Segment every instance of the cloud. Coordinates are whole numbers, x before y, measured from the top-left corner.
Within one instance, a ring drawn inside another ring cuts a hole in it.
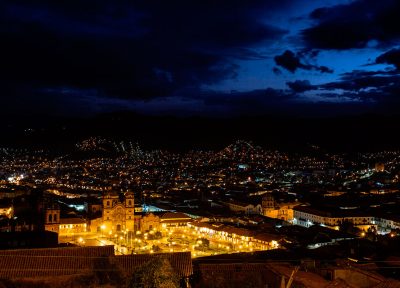
[[[376,58],[376,63],[381,64],[391,64],[395,66],[397,70],[400,70],[400,49],[392,49],[384,53]]]
[[[305,65],[301,64],[301,63],[299,58],[295,56],[295,54],[291,51],[287,50],[281,55],[275,56],[274,59],[276,64],[280,66],[293,73],[299,68],[301,68]]]
[[[293,82],[286,82],[287,86],[295,92],[297,93],[301,93],[306,91],[313,90],[315,89],[313,85],[312,86],[309,80],[297,80]]]
[[[358,91],[368,89],[385,89],[396,84],[400,79],[400,75],[383,76],[377,75],[361,76],[357,74],[353,75],[349,73],[343,75],[339,81],[331,82],[319,85],[318,86],[319,89],[330,90],[340,89],[348,91]]]
[[[364,48],[372,45],[389,46],[400,39],[400,19],[397,12],[400,11],[400,2],[396,0],[384,0],[380,1],[372,0],[356,0],[343,5],[338,5],[330,7],[316,9],[310,15],[310,19],[314,21],[314,26],[302,30],[302,36],[308,46],[313,48],[322,49],[335,49],[340,50],[354,48]]]
[[[140,2],[124,1],[111,2],[106,0],[57,2],[45,0],[35,2],[20,0],[0,3],[0,36],[2,40],[2,52],[4,56],[0,70],[0,81],[31,87],[35,90],[57,87],[68,87],[85,90],[95,89],[105,97],[133,99],[149,99],[174,95],[178,89],[195,88],[237,77],[238,66],[234,59],[247,60],[258,60],[266,58],[253,49],[254,45],[280,39],[287,31],[261,22],[263,12],[281,8],[275,1],[254,1],[251,5],[236,1],[172,1]]]
[[[322,73],[333,73],[333,70],[325,66],[321,66],[305,63],[303,63],[304,59],[301,58],[302,54],[300,53],[295,54],[295,53],[289,50],[287,50],[282,54],[274,57],[274,60],[277,65],[280,66],[293,73],[298,69],[310,70],[314,70],[318,71]]]
[[[275,75],[281,75],[282,73],[282,72],[279,68],[275,67],[274,66],[272,70]]]
[[[356,101],[360,103],[364,103],[369,104],[373,103],[379,108],[385,107],[386,110],[396,113],[400,107],[400,78],[400,74],[397,70],[381,71],[366,71],[354,70],[354,71],[341,74],[339,80],[320,84],[312,84],[307,80],[297,80],[293,82],[287,82],[288,87],[295,93],[305,93],[315,99],[337,99],[334,101]]]

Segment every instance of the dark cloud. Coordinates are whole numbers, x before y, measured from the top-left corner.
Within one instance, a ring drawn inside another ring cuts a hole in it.
[[[333,70],[325,66],[321,66],[305,63],[304,64],[304,59],[300,58],[305,55],[301,53],[299,53],[295,54],[295,53],[289,50],[287,50],[282,54],[274,57],[275,63],[280,66],[293,73],[296,72],[297,69],[312,70],[318,71],[322,73],[331,73],[334,71]]]
[[[138,109],[176,113],[185,111],[215,111],[235,114],[267,113],[284,110],[298,101],[308,101],[320,93],[331,98],[340,97],[358,99],[370,99],[381,102],[396,101],[399,90],[399,49],[389,50],[368,64],[387,64],[392,70],[372,71],[357,70],[337,75],[337,82],[332,74],[326,84],[314,84],[305,79],[287,82],[288,89],[282,86],[285,80],[279,77],[266,79],[273,75],[280,76],[284,69],[292,73],[302,70],[324,73],[334,73],[329,67],[318,65],[317,60],[321,48],[333,49],[360,48],[376,43],[388,46],[399,38],[398,2],[394,1],[361,0],[316,10],[311,14],[312,26],[301,33],[305,41],[299,42],[296,32],[305,19],[293,18],[290,32],[274,25],[283,25],[286,20],[274,21],[305,4],[301,1],[285,0],[257,0],[246,3],[238,0],[148,1],[122,1],[89,0],[85,1],[16,0],[0,2],[0,35],[2,42],[0,77],[2,107],[9,111],[18,109],[25,114],[34,109],[62,114],[72,113],[81,114],[123,107]],[[237,89],[258,89],[253,91],[225,93],[204,92],[205,87],[217,87],[224,90],[231,90],[230,83]],[[327,63],[335,61],[326,57],[330,52],[324,52]],[[283,89],[264,89],[265,85]],[[318,75],[320,83],[324,80]]]
[[[217,83],[222,80],[236,78],[238,67],[232,59],[253,60],[265,59],[251,48],[254,44],[281,38],[287,32],[257,20],[262,16],[262,11],[268,11],[280,8],[274,1],[255,1],[250,5],[237,1],[170,1],[142,2],[122,1],[76,1],[60,2],[40,0],[34,1],[1,1],[0,8],[0,35],[2,39],[2,63],[0,69],[0,81],[30,86],[36,91],[66,87],[84,91],[94,89],[106,97],[141,99],[148,99],[172,95],[179,89]]]
[[[282,73],[282,72],[279,68],[275,67],[273,67],[272,71],[273,71],[275,75],[281,75]]]
[[[368,71],[366,70],[355,70],[348,72],[340,74],[341,78],[344,79],[349,79],[366,77],[375,76],[384,76],[397,75],[399,72],[393,69],[389,69],[387,70]]]
[[[310,68],[318,71],[322,73],[331,73],[335,72],[330,68],[325,66],[310,66],[313,68]]]
[[[316,95],[326,98],[330,98],[345,99],[349,100],[353,99],[359,101],[360,103],[373,103],[378,107],[384,107],[389,111],[395,111],[400,108],[400,74],[396,71],[365,71],[355,70],[355,71],[342,74],[339,79],[340,80],[317,85],[313,85],[307,80],[299,80],[292,82],[287,82],[288,87],[292,89],[296,93],[311,91]]]
[[[303,30],[302,35],[308,46],[313,48],[322,49],[338,49],[363,48],[373,44],[377,44],[381,46],[388,46],[400,39],[400,19],[397,12],[400,11],[400,2],[396,0],[384,0],[380,1],[372,0],[356,0],[344,5],[338,5],[331,7],[317,9],[311,13],[310,18],[316,23],[311,27]]]
[[[295,92],[297,93],[301,93],[306,91],[313,90],[315,89],[313,85],[311,85],[310,81],[306,80],[297,80],[293,82],[286,82],[287,86]]]
[[[326,83],[324,84],[318,85],[318,89],[331,90],[340,89],[348,91],[359,91],[365,89],[384,89],[396,84],[396,83],[400,81],[400,75],[383,76],[373,75],[368,76],[352,75],[348,73],[342,77],[339,81]]]
[[[299,68],[301,68],[304,66],[301,63],[299,58],[295,56],[295,54],[291,51],[287,50],[281,55],[275,56],[274,59],[276,64],[280,66],[293,73]]]
[[[387,64],[391,64],[395,66],[397,70],[400,70],[400,49],[392,49],[388,51],[376,58],[376,63],[381,64],[383,63]]]

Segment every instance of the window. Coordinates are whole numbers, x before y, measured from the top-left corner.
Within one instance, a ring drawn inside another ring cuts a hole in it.
[[[48,218],[48,222],[52,222],[52,214],[49,214]]]
[[[54,214],[53,218],[55,223],[56,221],[57,223],[57,214]]]
[[[107,201],[107,202],[106,206],[110,206],[110,201]]]
[[[132,201],[130,200],[128,200],[128,205],[131,206],[132,205]]]

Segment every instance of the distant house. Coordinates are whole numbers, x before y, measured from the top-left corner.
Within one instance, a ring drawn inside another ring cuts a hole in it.
[[[234,200],[232,200],[223,203],[233,212],[238,213],[242,213],[247,215],[256,214],[262,214],[262,206],[259,204],[255,205]]]
[[[160,226],[160,217],[157,216],[152,213],[149,213],[139,217],[139,224],[137,228],[136,226],[137,230],[138,230],[142,232],[152,231],[154,229],[159,230]]]
[[[0,203],[0,215],[2,215],[8,218],[11,218],[13,215],[13,207],[11,203]]]
[[[281,237],[277,235],[270,234],[264,233],[256,233],[248,229],[231,226],[227,225],[219,224],[214,224],[202,222],[194,222],[189,224],[190,227],[199,232],[204,234],[208,237],[213,238],[220,240],[229,242],[233,244],[240,244],[245,243],[251,247],[258,250],[265,250],[277,248],[279,247],[278,241],[279,241]]]
[[[392,230],[396,229],[400,229],[400,217],[396,215],[388,214],[383,214],[385,215],[380,215],[377,217],[375,217],[375,222],[378,226],[378,231],[380,231],[384,233],[388,233]]]
[[[76,217],[73,217],[69,218],[62,218],[60,219],[59,230],[59,235],[62,236],[67,236],[73,234],[77,234],[87,232],[87,224],[85,220],[81,218]]]
[[[278,240],[279,242],[279,237],[278,239],[277,235],[266,233],[262,233],[260,234],[254,235],[252,240],[255,249],[266,250],[270,249],[277,248],[279,247]]]
[[[371,227],[376,227],[375,221],[373,216],[357,211],[351,209],[347,209],[335,211],[329,211],[315,207],[308,206],[302,205],[294,207],[294,215],[293,224],[302,226],[307,227],[317,224],[325,226],[334,229],[339,230],[339,226],[343,221],[347,221],[362,229],[366,230]]]
[[[163,228],[168,227],[186,227],[189,223],[193,221],[193,219],[189,216],[183,213],[179,212],[167,212],[160,216],[160,221],[161,225]]]

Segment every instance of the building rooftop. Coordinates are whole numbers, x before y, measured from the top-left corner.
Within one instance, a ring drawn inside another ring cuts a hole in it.
[[[61,225],[70,224],[84,224],[87,222],[84,219],[76,217],[70,217],[68,218],[60,218],[60,223]]]
[[[361,211],[357,209],[341,209],[341,210],[324,207],[322,208],[315,207],[302,205],[298,205],[293,208],[293,210],[316,215],[324,217],[340,218],[343,217],[367,217],[372,216],[363,211]]]
[[[193,219],[189,216],[181,212],[166,212],[160,217],[162,221],[165,220],[191,220]]]
[[[178,276],[183,277],[188,277],[193,274],[191,255],[190,252],[186,252],[159,254],[148,254],[134,255],[114,256],[114,246],[104,246],[102,247],[80,247],[66,248],[11,250],[5,251],[0,251],[0,278],[10,278],[43,277],[49,277],[87,273],[92,271],[96,263],[106,263],[115,264],[126,273],[131,273],[138,267],[157,257],[162,257],[168,259]]]
[[[117,256],[112,258],[112,262],[116,263],[120,268],[128,273],[132,273],[138,267],[146,263],[152,259],[158,257],[160,257],[168,259],[173,269],[174,269],[178,276],[183,277],[188,277],[193,274],[192,261],[190,252],[178,252],[174,253],[148,254],[129,255]]]

